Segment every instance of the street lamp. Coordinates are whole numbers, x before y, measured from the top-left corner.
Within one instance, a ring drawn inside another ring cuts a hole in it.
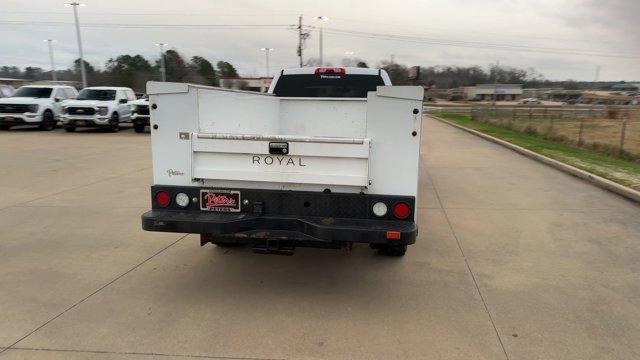
[[[82,79],[83,87],[87,87],[87,82],[84,62],[83,55],[82,44],[80,30],[78,15],[78,11],[77,10],[78,6],[84,6],[86,5],[78,2],[73,2],[63,4],[67,7],[73,7],[75,22],[78,46],[79,50],[81,75]]]
[[[329,18],[325,16],[317,16],[312,19],[319,21],[319,58],[320,66],[323,66],[324,62],[323,61],[323,23],[329,20]]]
[[[53,49],[53,42],[57,41],[56,40],[50,39],[46,39],[48,40],[43,40],[43,41],[48,43],[50,62],[52,77],[52,81],[57,81],[57,76],[55,70],[54,58]]]
[[[353,51],[346,51],[345,54],[349,59],[349,66],[355,66],[354,63],[354,58],[355,52]]]
[[[266,60],[266,77],[269,77],[270,72],[269,63],[269,53],[274,50],[273,48],[263,47],[259,50],[261,50],[265,52]]]
[[[157,43],[154,45],[159,46],[160,50],[160,60],[161,70],[160,68],[161,74],[161,78],[163,82],[166,82],[166,70],[165,63],[164,46],[165,46],[169,45],[166,43]]]

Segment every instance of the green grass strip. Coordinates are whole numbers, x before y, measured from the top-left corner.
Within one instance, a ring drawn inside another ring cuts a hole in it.
[[[487,123],[471,120],[470,115],[460,114],[449,114],[445,113],[438,116],[447,120],[509,142],[535,152],[592,173],[628,187],[640,190],[640,163],[624,160],[589,150],[546,139],[539,135],[531,135]]]

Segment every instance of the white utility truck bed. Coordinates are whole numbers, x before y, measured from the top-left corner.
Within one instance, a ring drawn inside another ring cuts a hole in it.
[[[423,89],[416,86],[389,86],[388,76],[382,70],[351,68],[301,68],[281,71],[274,79],[268,94],[179,83],[149,82],[146,88],[150,98],[153,171],[152,210],[141,216],[144,230],[201,234],[201,244],[212,243],[222,246],[249,242],[257,252],[289,254],[298,246],[334,248],[348,247],[355,243],[367,243],[386,254],[403,255],[407,245],[415,242],[420,135]]]

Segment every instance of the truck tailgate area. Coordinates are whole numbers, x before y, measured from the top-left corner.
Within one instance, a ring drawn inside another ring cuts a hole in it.
[[[415,87],[399,87],[381,86],[366,99],[282,98],[266,94],[183,84],[150,82],[148,87],[152,112],[152,135],[154,184],[223,187],[250,187],[267,189],[317,191],[326,190],[356,193],[390,194],[416,196],[420,136],[422,89]],[[391,177],[390,172],[403,176]]]

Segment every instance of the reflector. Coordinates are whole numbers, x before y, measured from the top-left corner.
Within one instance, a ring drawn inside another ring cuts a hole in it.
[[[386,239],[399,240],[401,237],[401,233],[396,231],[387,231],[386,237],[388,238]]]

